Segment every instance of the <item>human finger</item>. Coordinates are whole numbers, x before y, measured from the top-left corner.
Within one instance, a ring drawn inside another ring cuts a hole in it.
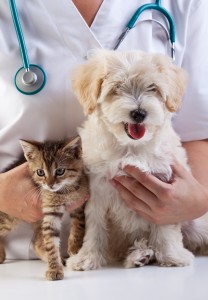
[[[131,196],[129,190],[125,191],[125,187],[124,187],[118,182],[111,181],[112,183],[118,191],[128,207],[133,211],[135,212],[141,217],[151,223],[160,225],[165,224],[169,224],[169,220],[161,216],[158,210],[155,210],[148,206],[144,201],[137,198],[132,195]]]
[[[173,174],[173,178],[176,177],[181,178],[185,178],[188,171],[189,174],[189,171],[184,168],[178,161],[179,160],[174,159],[173,163],[171,167],[172,167]]]
[[[169,184],[162,181],[152,174],[145,172],[141,171],[137,168],[133,166],[125,166],[124,169],[125,172],[134,178],[139,182],[146,188],[151,192],[156,195],[161,194],[161,191],[167,188]]]
[[[150,207],[154,207],[156,203],[156,199],[157,200],[154,194],[145,187],[139,182],[135,179],[129,176],[120,176],[113,178],[127,189],[137,198],[141,200],[145,203]]]
[[[132,195],[131,191],[121,184],[121,183],[114,179],[113,179],[110,181],[119,193],[121,197],[125,202],[129,208],[138,213],[141,211],[148,213],[150,213],[151,209],[150,206],[140,199],[133,194]]]

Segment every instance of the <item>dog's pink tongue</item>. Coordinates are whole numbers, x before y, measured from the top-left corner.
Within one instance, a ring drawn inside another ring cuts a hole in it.
[[[145,126],[140,124],[134,124],[128,123],[128,131],[130,136],[135,139],[139,139],[143,137],[145,133]]]

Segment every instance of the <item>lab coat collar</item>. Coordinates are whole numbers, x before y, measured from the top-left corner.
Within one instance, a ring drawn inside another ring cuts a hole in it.
[[[39,0],[44,8],[46,13],[47,13],[53,22],[56,26],[57,30],[59,33],[63,42],[67,47],[67,48],[74,57],[75,61],[78,56],[80,61],[80,56],[86,57],[86,54],[92,49],[99,48],[103,47],[94,34],[91,28],[87,25],[85,21],[77,9],[72,1],[66,0],[58,1],[59,0],[54,0],[52,5],[51,0]]]

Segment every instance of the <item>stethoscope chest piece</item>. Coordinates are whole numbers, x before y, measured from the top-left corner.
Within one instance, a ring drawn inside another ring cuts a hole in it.
[[[46,81],[46,76],[44,71],[41,67],[32,64],[28,70],[27,70],[23,67],[19,69],[15,75],[15,84],[17,89],[22,93],[28,95],[32,95],[37,93],[42,90],[45,85]]]

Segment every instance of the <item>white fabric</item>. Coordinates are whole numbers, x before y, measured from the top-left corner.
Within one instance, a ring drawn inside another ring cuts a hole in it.
[[[92,49],[100,47],[112,49],[126,24],[137,8],[147,2],[143,0],[104,0],[91,27],[88,27],[71,0],[38,0],[30,1],[16,0],[28,50],[30,61],[43,67],[47,74],[47,82],[45,88],[38,94],[31,96],[23,95],[16,90],[13,82],[14,74],[22,66],[16,34],[13,25],[7,0],[1,0],[0,7],[0,170],[19,156],[21,150],[18,142],[19,138],[43,141],[47,139],[61,139],[75,134],[77,126],[81,124],[84,118],[82,110],[72,92],[70,84],[70,74],[75,65],[85,60],[86,56]],[[189,83],[180,113],[175,117],[174,126],[184,141],[208,138],[208,86],[207,82],[208,74],[208,41],[207,37],[208,31],[208,1],[202,0],[163,0],[163,5],[171,14],[175,22],[177,35],[176,44],[176,64],[185,68],[189,75]],[[119,48],[119,50],[139,49],[151,52],[170,53],[170,49],[165,32],[158,24],[143,20],[154,18],[167,26],[166,21],[162,15],[155,11],[147,11],[142,14],[135,28],[131,30],[129,34]],[[28,242],[19,241],[19,255],[14,251],[16,243],[18,231],[8,238],[8,257],[14,257],[29,258],[33,257],[28,250],[32,234],[27,228],[24,235]]]

